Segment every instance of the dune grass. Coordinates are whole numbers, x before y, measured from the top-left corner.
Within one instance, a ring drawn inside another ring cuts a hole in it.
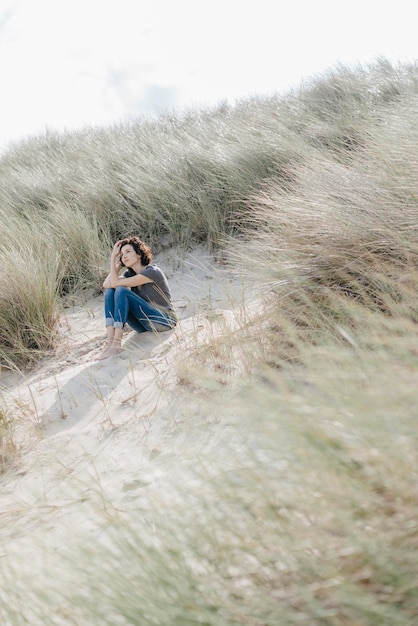
[[[415,325],[374,312],[365,321],[363,312],[362,325],[344,345],[331,341],[318,347],[301,341],[298,364],[269,367],[257,361],[251,374],[234,386],[224,384],[218,370],[205,368],[205,377],[196,373],[209,354],[206,348],[189,363],[196,389],[185,388],[183,402],[178,403],[170,441],[157,440],[143,462],[132,506],[121,507],[111,485],[83,471],[61,484],[60,496],[64,502],[59,535],[53,539],[47,529],[29,537],[31,551],[36,554],[36,575],[24,562],[26,550],[2,559],[3,598],[0,617],[9,624],[154,624],[182,626],[186,624],[314,625],[412,626],[418,613],[416,550],[418,502],[416,489],[417,479],[416,390],[417,356],[408,350]],[[87,522],[87,528],[71,526],[71,512],[77,500]]]
[[[251,99],[232,107],[221,105],[212,110],[191,112],[178,117],[166,115],[155,121],[140,120],[106,129],[89,129],[76,133],[51,133],[19,143],[0,158],[2,185],[0,196],[0,215],[4,229],[2,238],[12,244],[23,236],[30,249],[37,249],[39,237],[62,257],[56,294],[83,286],[98,287],[105,272],[105,260],[112,242],[118,238],[136,232],[158,250],[173,244],[187,245],[204,240],[210,247],[218,247],[226,236],[240,234],[252,222],[255,214],[248,200],[272,178],[285,194],[297,186],[301,177],[310,171],[312,161],[335,160],[351,171],[349,162],[352,155],[366,144],[370,133],[378,133],[388,114],[397,115],[397,103],[406,110],[417,94],[416,67],[410,66],[394,67],[382,61],[370,68],[353,70],[339,68],[300,91],[286,97]],[[6,360],[21,368],[39,343],[29,337],[27,354],[22,361],[22,351],[4,348]],[[0,247],[0,262],[10,264],[8,247]],[[53,329],[45,325],[44,331],[53,345]],[[36,303],[39,299],[32,289],[28,295]],[[14,335],[9,334],[10,345],[13,349]],[[21,347],[21,336],[15,340]]]
[[[78,504],[93,527],[75,528],[62,516],[62,539],[52,539],[47,528],[28,538],[27,549],[6,555],[1,564],[3,600],[0,604],[0,622],[7,624],[184,626],[188,625],[257,626],[413,626],[418,618],[418,538],[417,445],[418,303],[417,68],[395,68],[382,61],[372,69],[352,71],[341,68],[283,99],[251,100],[238,105],[105,130],[41,138],[17,147],[2,158],[4,223],[0,253],[14,282],[4,280],[0,312],[10,345],[2,346],[2,362],[19,364],[29,355],[36,359],[54,344],[55,305],[63,293],[99,282],[112,239],[134,230],[157,247],[204,241],[210,246],[226,246],[240,273],[251,280],[254,302],[233,319],[216,318],[206,342],[188,347],[176,365],[176,401],[168,431],[144,457],[136,503],[121,509],[118,494],[94,475],[70,471],[60,487],[63,500]],[[25,273],[27,260],[34,268],[36,289]],[[34,566],[28,568],[27,553],[37,554]]]

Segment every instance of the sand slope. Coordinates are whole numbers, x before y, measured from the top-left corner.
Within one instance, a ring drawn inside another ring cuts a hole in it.
[[[106,507],[121,509],[137,506],[143,487],[162,478],[161,464],[154,462],[160,455],[172,455],[176,444],[172,437],[179,419],[176,403],[178,398],[176,367],[196,345],[206,341],[214,330],[214,320],[221,319],[233,325],[235,307],[241,307],[243,289],[240,279],[202,246],[185,253],[170,251],[155,261],[166,271],[179,319],[177,329],[164,333],[139,335],[131,331],[125,334],[123,355],[104,361],[95,361],[104,344],[103,297],[97,296],[64,310],[60,322],[60,342],[55,354],[27,375],[2,374],[1,393],[3,402],[16,418],[14,438],[19,450],[15,464],[2,475],[0,501],[2,542],[9,556],[32,553],[36,563],[38,543],[46,536],[49,544],[63,541],[72,525],[95,532],[103,522],[103,505],[97,506],[97,518],[92,513],[92,501],[106,500]]]

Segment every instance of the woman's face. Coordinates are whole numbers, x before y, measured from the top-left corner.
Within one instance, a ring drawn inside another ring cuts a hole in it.
[[[126,243],[121,249],[121,261],[123,265],[129,268],[133,266],[140,259],[140,255],[138,255],[132,245]]]

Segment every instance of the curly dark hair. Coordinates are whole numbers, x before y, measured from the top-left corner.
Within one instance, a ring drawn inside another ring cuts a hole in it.
[[[143,242],[140,238],[136,236],[131,236],[133,237],[126,238],[121,241],[120,249],[126,245],[131,245],[134,249],[137,254],[141,256],[141,263],[144,267],[150,264],[152,260],[152,251],[149,245]]]

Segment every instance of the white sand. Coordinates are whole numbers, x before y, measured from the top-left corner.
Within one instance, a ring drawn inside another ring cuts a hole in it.
[[[19,449],[15,464],[2,475],[0,500],[2,545],[10,557],[25,553],[24,567],[35,567],[38,542],[46,538],[49,544],[65,541],[71,526],[96,533],[103,522],[104,510],[110,506],[120,511],[139,504],[144,486],[164,480],[162,465],[154,461],[160,456],[178,454],[172,436],[179,418],[176,403],[179,395],[177,368],[190,350],[213,333],[213,320],[221,318],[232,324],[242,306],[243,288],[237,276],[202,246],[181,256],[173,250],[155,259],[167,274],[179,320],[176,330],[159,334],[126,332],[122,355],[103,361],[95,360],[104,345],[103,295],[64,310],[61,317],[59,346],[53,356],[27,375],[3,374],[0,380],[2,402],[15,419],[14,439]],[[93,501],[97,503],[95,516],[91,513]]]

